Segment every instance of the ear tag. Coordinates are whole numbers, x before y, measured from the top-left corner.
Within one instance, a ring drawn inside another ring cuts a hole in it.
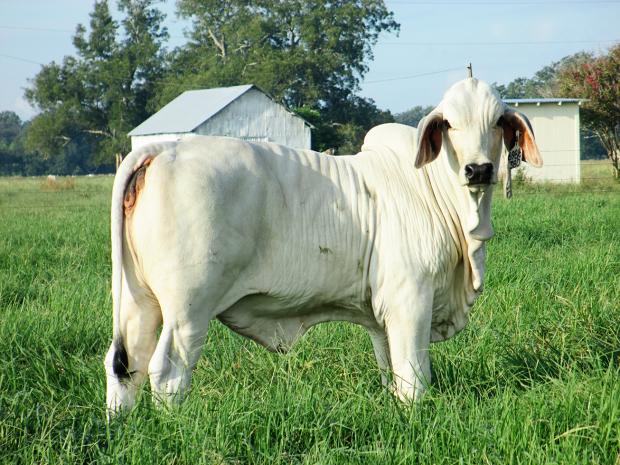
[[[522,158],[522,151],[519,144],[520,132],[516,130],[515,144],[512,149],[508,152],[508,170],[516,168],[521,164]]]
[[[512,198],[512,187],[511,170],[518,167],[521,163],[522,159],[522,151],[519,144],[520,133],[517,129],[515,140],[515,145],[508,151],[507,158],[507,164],[505,186],[505,197],[509,199]]]

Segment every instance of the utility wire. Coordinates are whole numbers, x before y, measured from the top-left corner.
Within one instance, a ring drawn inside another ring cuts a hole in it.
[[[518,41],[512,42],[490,41],[476,41],[468,42],[464,41],[456,42],[445,42],[441,41],[423,42],[412,41],[410,42],[405,41],[397,42],[384,42],[378,45],[422,46],[499,46],[522,45],[553,45],[576,44],[607,43],[611,43],[620,42],[620,39],[602,39],[600,40],[578,40],[556,41]]]
[[[28,63],[36,64],[39,65],[44,66],[44,64],[36,61],[24,58],[13,56],[12,55],[0,54],[0,57],[8,58],[11,59]]]
[[[36,27],[20,26],[0,25],[0,29],[14,30],[35,31],[49,32],[70,33],[74,33],[77,31],[52,28]]]
[[[461,66],[458,67],[441,70],[413,75],[399,77],[383,79],[378,80],[366,81],[362,82],[365,84],[369,84],[385,82],[400,80],[409,79],[426,76],[440,74],[455,71],[461,70],[465,69]]]
[[[469,1],[447,0],[429,1],[420,1],[392,0],[388,0],[388,4],[417,5],[426,5],[439,6],[443,5],[466,6],[478,5],[491,6],[517,6],[526,5],[547,6],[551,6],[567,4],[620,4],[620,0],[565,0],[543,1],[517,1],[513,0],[505,1],[493,1],[489,0]]]
[[[554,45],[569,44],[592,43],[611,43],[620,41],[620,39],[601,39],[599,40],[561,40],[539,41],[516,41],[512,42],[484,41],[457,42],[419,41],[410,41],[382,42],[381,45],[417,45],[421,46],[436,45],[500,45]],[[75,31],[59,29],[39,27],[21,26],[0,25],[0,29],[15,30],[49,32],[70,33],[75,33]],[[172,35],[169,38],[186,38],[188,37]],[[618,0],[617,4],[620,4],[620,0]]]

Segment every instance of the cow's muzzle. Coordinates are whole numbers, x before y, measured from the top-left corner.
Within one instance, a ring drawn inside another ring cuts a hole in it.
[[[473,185],[490,184],[492,180],[493,172],[493,163],[484,163],[482,164],[467,164],[464,168],[464,173],[467,180],[468,185]]]

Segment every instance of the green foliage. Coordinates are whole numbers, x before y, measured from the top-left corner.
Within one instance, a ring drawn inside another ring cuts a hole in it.
[[[214,321],[187,400],[180,408],[158,410],[150,403],[147,387],[135,410],[108,425],[105,421],[105,376],[102,361],[111,339],[109,203],[111,177],[77,178],[74,190],[41,191],[40,180],[0,179],[0,355],[0,464],[118,463],[243,464],[485,464],[614,464],[620,449],[620,313],[616,310],[620,297],[620,220],[620,185],[611,180],[597,192],[587,183],[571,186],[517,185],[511,202],[495,195],[494,220],[496,235],[489,244],[485,292],[474,306],[468,328],[449,341],[431,346],[435,381],[423,401],[409,408],[396,402],[380,383],[370,339],[360,327],[339,322],[317,326],[287,355],[272,354]]]
[[[180,16],[192,20],[189,43],[173,53],[171,71],[158,94],[162,106],[183,91],[190,89],[237,85],[251,83],[256,84],[279,102],[300,111],[315,110],[321,115],[318,120],[314,117],[313,147],[319,150],[336,149],[338,153],[352,153],[358,151],[365,132],[378,122],[392,121],[391,114],[378,110],[373,101],[355,96],[360,80],[367,71],[367,62],[372,59],[372,49],[381,33],[397,31],[399,27],[382,0],[339,0],[335,2],[292,0],[281,2],[266,0],[251,2],[240,0],[225,2],[217,1],[182,0],[177,3]]]
[[[25,145],[25,132],[30,124],[22,122],[17,114],[9,111],[0,112],[0,175],[17,175],[22,174],[31,175],[42,174],[48,171],[48,163],[44,160],[32,153],[28,151]]]
[[[395,115],[395,121],[399,123],[404,124],[415,127],[417,127],[420,120],[432,111],[435,108],[432,106],[416,106],[402,113]]]
[[[305,106],[295,109],[295,113],[302,117],[312,124],[312,148],[319,151],[338,155],[359,153],[366,132],[372,127],[380,124],[394,121],[391,112],[379,110],[371,99],[364,99],[353,95],[349,100],[337,108],[325,108],[319,110]]]
[[[579,52],[572,55],[567,56],[556,62],[544,67],[540,70],[536,72],[532,78],[519,77],[512,81],[506,85],[492,84],[496,89],[502,98],[507,99],[536,98],[548,98],[563,96],[559,80],[561,74],[564,70],[569,69],[592,60],[592,54],[587,52]]]
[[[277,100],[293,108],[308,106],[315,108],[346,100],[357,90],[359,81],[367,70],[367,62],[372,59],[372,50],[381,32],[398,31],[398,25],[382,0],[340,0],[333,2],[294,0],[279,2],[268,0],[253,2],[238,0],[223,2],[216,0],[179,0],[178,12],[181,17],[192,20],[193,25],[189,35],[190,40],[187,46],[177,51],[169,80],[175,89],[173,95],[178,95],[180,86],[188,79],[193,87],[198,82],[214,87],[253,82]]]
[[[166,29],[161,26],[164,16],[154,6],[155,0],[118,0],[118,8],[124,15],[120,25],[112,18],[107,0],[95,1],[90,21],[89,32],[82,24],[78,25],[73,41],[78,56],[66,56],[62,63],[45,65],[35,77],[25,94],[30,103],[42,111],[33,120],[27,135],[27,148],[40,152],[44,157],[61,156],[80,150],[88,165],[112,168],[115,154],[128,152],[131,145],[126,133],[151,114],[152,100],[156,83],[164,74],[166,63],[163,45],[168,36]]]

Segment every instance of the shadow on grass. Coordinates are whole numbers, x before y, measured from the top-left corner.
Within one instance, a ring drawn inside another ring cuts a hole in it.
[[[583,333],[574,333],[564,334],[562,338],[551,336],[557,333],[557,328],[542,326],[526,340],[511,341],[511,335],[498,333],[491,348],[493,363],[488,363],[481,349],[465,358],[459,354],[455,355],[437,354],[434,359],[432,388],[443,395],[457,395],[466,393],[480,399],[489,399],[506,390],[521,391],[528,390],[553,381],[563,379],[570,374],[580,373],[587,374],[620,368],[620,326],[613,319],[605,320],[600,318],[596,321],[590,322],[586,330],[584,325]]]

